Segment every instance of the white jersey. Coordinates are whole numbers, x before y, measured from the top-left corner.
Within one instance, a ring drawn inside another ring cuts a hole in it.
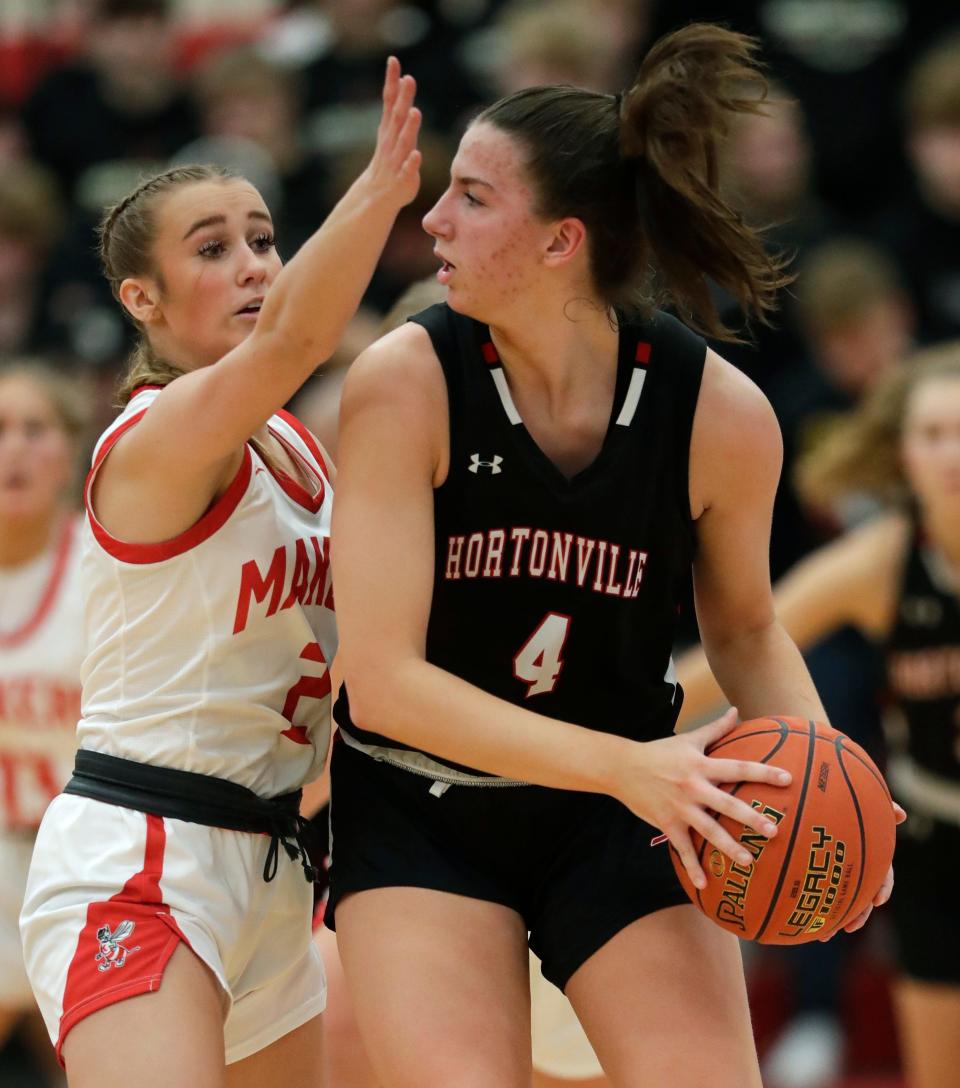
[[[40,557],[19,567],[0,571],[0,831],[36,828],[49,802],[58,794],[72,771],[80,706],[80,675],[83,658],[83,599],[80,581],[79,518],[66,519],[52,544]]]
[[[94,477],[113,444],[147,412],[160,391],[149,387],[139,391],[98,442],[87,482],[83,564],[88,655],[84,663],[79,747],[154,765],[172,767],[231,780],[267,798],[290,792],[318,774],[325,756],[329,732],[330,682],[327,664],[337,648],[328,552],[332,491],[321,452],[310,433],[287,412],[271,417],[268,428],[315,484],[311,492],[283,473],[275,473],[248,443],[235,479],[197,523],[178,536],[158,544],[131,544],[114,539],[96,519],[89,500]]]

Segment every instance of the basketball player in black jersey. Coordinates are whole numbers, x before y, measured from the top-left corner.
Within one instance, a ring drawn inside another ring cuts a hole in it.
[[[774,594],[779,618],[796,643],[806,649],[842,626],[854,625],[884,648],[889,695],[897,711],[889,765],[890,784],[911,815],[900,831],[897,849],[898,881],[891,905],[901,975],[895,998],[910,1088],[953,1088],[960,1065],[960,944],[955,923],[960,886],[956,860],[960,855],[960,401],[960,341],[922,353],[884,383],[822,447],[813,450],[799,467],[801,487],[821,506],[852,493],[868,493],[894,508],[813,554],[779,583]],[[677,666],[687,696],[681,721],[695,721],[724,700],[701,652],[682,657]]]
[[[780,711],[820,718],[824,712],[798,652],[773,618],[767,563],[770,514],[780,463],[780,441],[772,411],[757,390],[680,322],[635,304],[654,261],[667,298],[709,332],[723,334],[705,280],[709,275],[762,316],[782,276],[755,238],[722,203],[714,187],[715,140],[728,110],[753,107],[731,99],[727,80],[756,79],[750,40],[715,27],[691,26],[657,43],[623,97],[559,87],[523,90],[485,110],[466,132],[451,168],[451,185],[423,222],[435,241],[448,300],[367,349],[347,377],[341,416],[341,469],[333,544],[345,683],[335,712],[341,731],[333,756],[331,922],[335,927],[362,1034],[384,1088],[445,1085],[526,1088],[530,1077],[527,942],[570,998],[613,1085],[755,1088],[760,1084],[737,943],[686,902],[664,846],[650,846],[656,828],[668,836],[697,885],[705,881],[691,846],[690,827],[743,864],[742,848],[713,819],[718,811],[770,835],[772,822],[718,785],[730,781],[785,782],[777,767],[705,757],[704,747],[733,728],[735,713],[688,736],[671,735],[680,699],[669,656],[682,579],[693,562],[701,623],[715,667],[746,716]]]

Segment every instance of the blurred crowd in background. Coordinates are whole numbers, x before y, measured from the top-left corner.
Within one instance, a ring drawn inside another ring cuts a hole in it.
[[[766,228],[770,246],[790,253],[796,280],[785,292],[775,327],[747,330],[745,345],[717,346],[761,387],[773,404],[784,432],[786,464],[775,516],[771,561],[775,578],[827,537],[868,513],[855,505],[826,514],[802,509],[790,483],[790,464],[818,435],[918,347],[960,337],[960,16],[950,6],[892,0],[302,0],[5,0],[0,7],[0,359],[42,355],[95,404],[91,440],[113,413],[113,389],[133,336],[96,264],[94,228],[104,209],[142,177],[172,162],[215,161],[240,171],[260,189],[273,212],[280,253],[289,258],[325,216],[364,161],[373,143],[385,57],[393,52],[417,78],[423,118],[423,184],[417,200],[402,212],[363,304],[335,360],[303,392],[298,408],[335,448],[336,393],[344,367],[377,335],[384,316],[405,288],[436,271],[431,242],[419,221],[445,188],[450,160],[465,123],[479,105],[528,84],[570,83],[612,93],[628,87],[648,45],[661,34],[693,20],[716,21],[760,37],[772,84],[766,111],[737,119],[723,150],[721,179],[730,200],[747,221]],[[883,921],[854,938],[818,947],[799,969],[775,957],[756,960],[752,983],[760,1048],[784,1044],[783,1026],[812,1025],[833,1068],[896,1069],[895,1041],[883,992]],[[879,753],[878,664],[864,641],[846,631],[811,654],[811,665],[834,723]]]

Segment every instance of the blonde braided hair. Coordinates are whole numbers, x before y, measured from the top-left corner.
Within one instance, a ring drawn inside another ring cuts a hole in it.
[[[152,252],[156,231],[154,212],[157,198],[180,185],[213,180],[224,180],[236,176],[219,166],[206,164],[191,164],[174,167],[144,180],[128,194],[106,210],[98,228],[98,250],[104,274],[116,299],[120,300],[119,289],[125,279],[152,273]],[[182,373],[180,369],[158,357],[139,323],[130,317],[141,333],[118,387],[117,399],[121,406],[128,402],[133,391],[142,385],[167,385]]]

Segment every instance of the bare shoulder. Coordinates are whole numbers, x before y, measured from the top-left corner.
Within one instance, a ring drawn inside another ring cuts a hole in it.
[[[733,440],[737,446],[748,445],[757,440],[769,440],[771,434],[778,434],[779,430],[773,410],[767,398],[750,378],[715,352],[708,348],[706,356],[694,427],[708,438]]]
[[[764,491],[776,486],[782,460],[782,443],[779,426],[771,405],[759,388],[744,374],[712,350],[708,350],[694,420],[691,442],[690,467],[691,508],[695,518],[727,494],[743,497],[755,488]]]
[[[407,322],[376,341],[362,352],[349,369],[344,385],[344,400],[385,399],[411,405],[426,397],[432,398],[444,393],[445,385],[441,367],[428,334],[423,327],[411,322]]]
[[[356,434],[365,444],[373,443],[390,450],[393,457],[400,449],[417,450],[418,463],[429,466],[435,487],[445,478],[449,452],[449,437],[447,391],[442,369],[428,334],[420,325],[407,323],[370,345],[351,366],[344,384],[340,419],[341,433]]]

